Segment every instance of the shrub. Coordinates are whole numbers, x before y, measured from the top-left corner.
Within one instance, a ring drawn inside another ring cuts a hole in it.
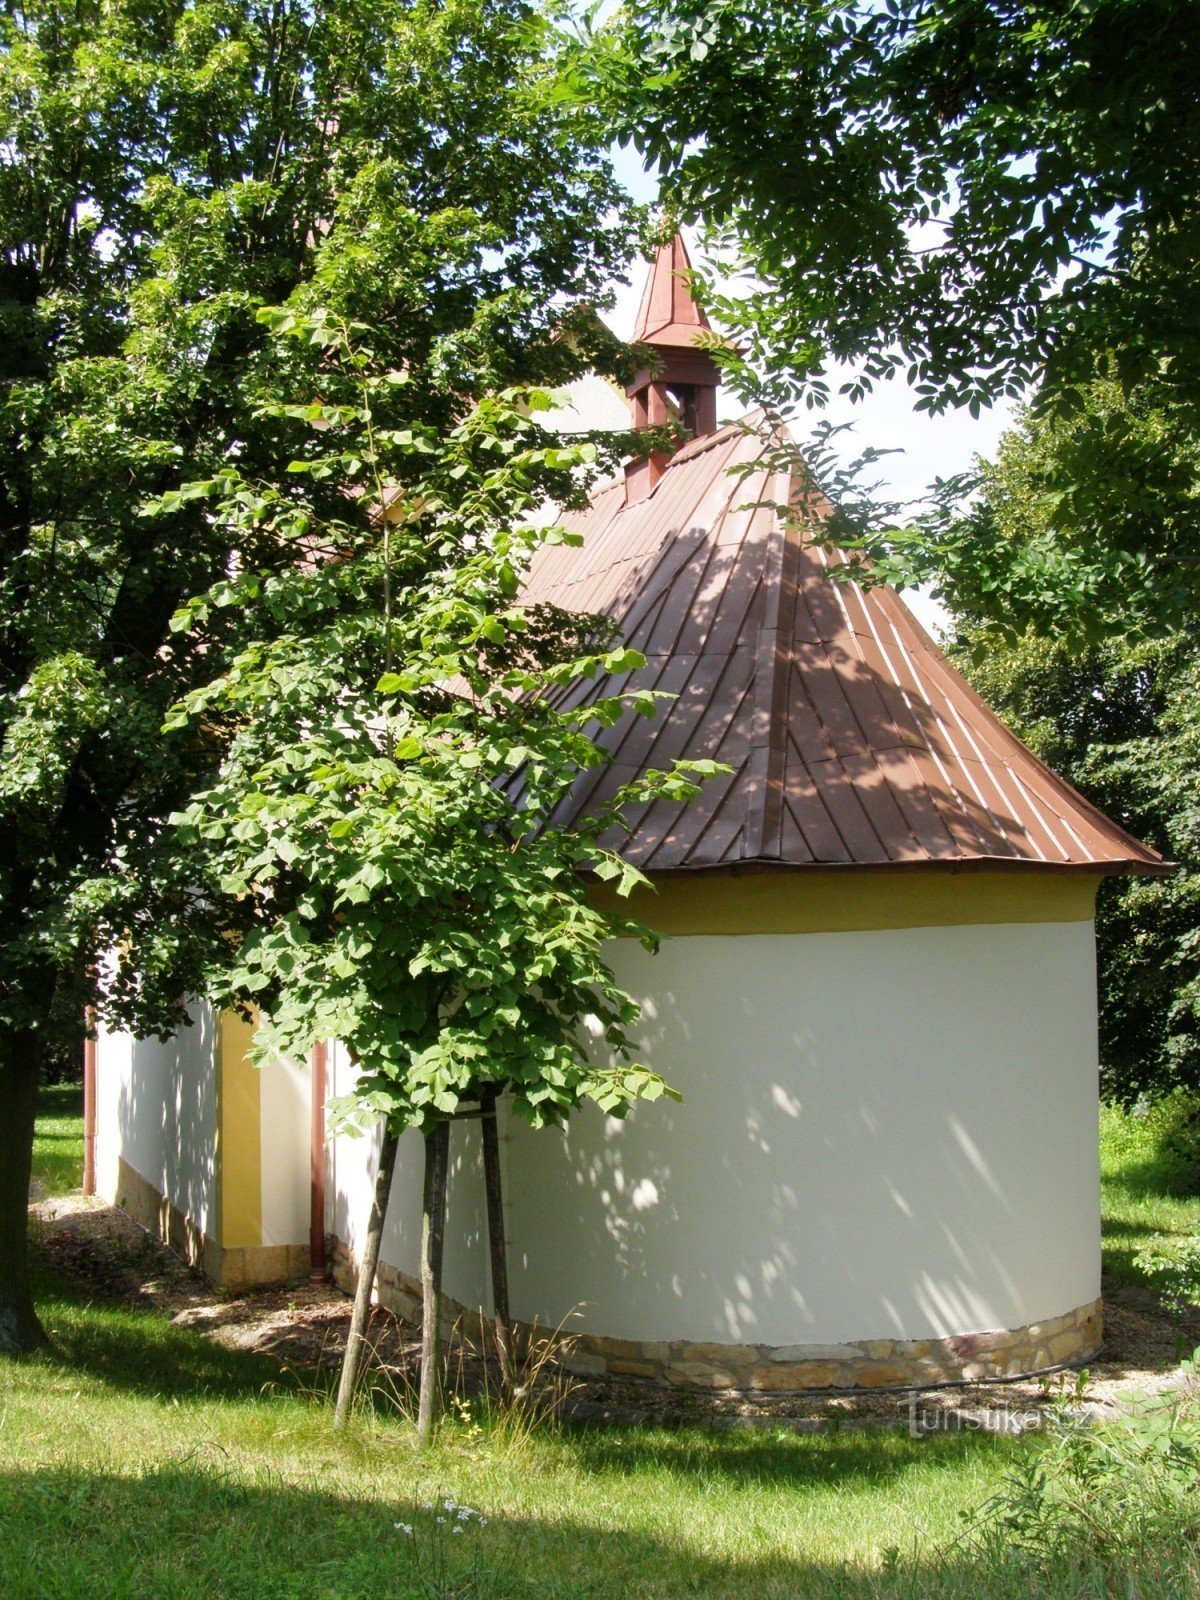
[[[1181,1088],[1164,1097],[1155,1108],[1159,1122],[1162,1145],[1178,1165],[1178,1178],[1190,1192],[1200,1188],[1200,1095],[1191,1090]]]
[[[1200,1403],[1188,1394],[1146,1399],[1111,1424],[1094,1425],[1078,1406],[1065,1401],[1053,1415],[1045,1449],[1011,1469],[1001,1490],[970,1518],[964,1539],[981,1558],[1003,1561],[1019,1551],[1047,1572],[1082,1564],[1170,1575],[1185,1562],[1189,1578],[1195,1575],[1194,1555],[1200,1536]],[[1196,1357],[1182,1366],[1186,1377],[1196,1378]]]
[[[1182,1315],[1200,1304],[1200,1236],[1192,1235],[1180,1241],[1159,1234],[1135,1259],[1135,1264],[1170,1311]]]

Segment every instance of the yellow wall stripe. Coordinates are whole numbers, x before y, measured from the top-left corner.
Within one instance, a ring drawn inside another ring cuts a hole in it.
[[[260,1245],[262,1241],[261,1198],[261,1127],[260,1074],[247,1057],[255,1026],[226,1011],[219,1019],[217,1034],[219,1117],[218,1157],[220,1184],[219,1244],[226,1249]]]
[[[600,908],[633,916],[663,935],[802,933],[879,930],[956,925],[1087,921],[1092,918],[1100,874],[991,872],[938,873],[813,871],[662,876],[651,890],[638,889],[627,899],[620,899],[609,884],[594,884],[591,900]]]

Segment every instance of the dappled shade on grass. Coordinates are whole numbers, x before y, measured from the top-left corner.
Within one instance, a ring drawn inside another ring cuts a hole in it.
[[[1165,1146],[1161,1120],[1151,1107],[1144,1115],[1105,1105],[1101,1113],[1101,1190],[1103,1259],[1105,1271],[1124,1282],[1145,1282],[1145,1274],[1135,1265],[1137,1255],[1158,1236],[1183,1238],[1200,1231],[1200,1197],[1191,1190],[1179,1162]]]
[[[960,1541],[960,1511],[980,1507],[1041,1444],[971,1434],[914,1441],[897,1431],[810,1436],[764,1432],[716,1434],[697,1428],[572,1428],[506,1435],[468,1414],[450,1420],[440,1443],[424,1458],[413,1455],[411,1424],[392,1412],[363,1410],[348,1435],[332,1435],[328,1394],[310,1374],[289,1372],[270,1356],[225,1348],[102,1280],[61,1269],[62,1257],[37,1249],[37,1291],[57,1353],[0,1367],[0,1592],[4,1600],[579,1600],[1020,1600],[1136,1594],[1140,1600],[1182,1600],[1200,1591],[1193,1555],[1177,1546],[1119,1554],[1107,1568],[1084,1551],[1070,1550],[1054,1571],[1036,1573],[1014,1552],[982,1560]],[[1107,1248],[1143,1224],[1122,1206],[1135,1195],[1106,1156]],[[443,1508],[447,1496],[484,1513],[456,1535]],[[1153,1188],[1153,1157],[1132,1154],[1148,1205],[1168,1203]]]

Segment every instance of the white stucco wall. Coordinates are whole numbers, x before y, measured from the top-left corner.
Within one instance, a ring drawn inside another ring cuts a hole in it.
[[[212,1065],[214,1027],[211,1008],[199,1003],[191,1009],[196,1021],[169,1041],[135,1040],[127,1034],[100,1030],[97,1045],[97,1116],[96,1161],[98,1193],[111,1200],[116,1196],[121,1158],[209,1235],[216,1225],[217,1181],[214,1158],[216,1143],[216,1085]]]
[[[308,1066],[276,1060],[260,1068],[261,1209],[262,1245],[267,1246],[307,1244],[310,1236],[310,1159],[311,1073]]]
[[[444,1291],[469,1309],[491,1309],[481,1142],[477,1120],[452,1124],[444,1262]],[[329,1228],[358,1256],[371,1204],[380,1138],[377,1133],[356,1137],[344,1134],[329,1142],[327,1200]],[[380,1259],[418,1280],[423,1178],[423,1143],[420,1134],[410,1129],[401,1139]],[[341,1046],[331,1046],[329,1054],[329,1096],[349,1092],[355,1073]]]
[[[695,936],[667,940],[654,958],[630,941],[611,948],[618,979],[643,1001],[646,1060],[684,1095],[684,1102],[642,1105],[623,1123],[586,1110],[563,1132],[509,1127],[506,1138],[513,1311],[552,1324],[582,1305],[575,1329],[612,1337],[787,1344],[926,1337],[1018,1326],[1088,1303],[1099,1294],[1096,1014],[1092,924],[1070,922],[791,935]]]

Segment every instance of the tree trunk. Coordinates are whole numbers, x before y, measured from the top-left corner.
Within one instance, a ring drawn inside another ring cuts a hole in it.
[[[44,1046],[38,1033],[0,1031],[0,1354],[22,1354],[47,1346],[49,1342],[35,1311],[29,1281],[28,1258],[28,1207],[37,1094]]]
[[[441,1289],[449,1147],[449,1121],[441,1120],[425,1133],[425,1159],[421,1250],[422,1340],[418,1418],[418,1444],[423,1447],[428,1444],[432,1436],[440,1401],[440,1351]]]
[[[513,1386],[511,1331],[502,1185],[495,1094],[487,1094],[482,1101],[482,1135],[493,1298],[493,1328],[500,1374],[502,1397],[506,1402],[512,1398]]]
[[[343,1429],[347,1421],[360,1376],[365,1350],[365,1333],[375,1281],[399,1139],[385,1124],[385,1129],[368,1223],[361,1259],[351,1322],[341,1372],[333,1425],[335,1429]]]

